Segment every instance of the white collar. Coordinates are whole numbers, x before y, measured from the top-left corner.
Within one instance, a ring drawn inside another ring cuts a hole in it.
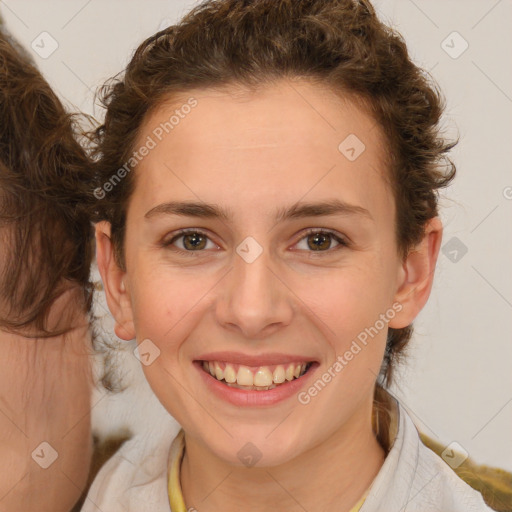
[[[422,443],[415,425],[403,406],[395,401],[398,415],[398,432],[383,465],[371,485],[370,491],[359,512],[493,512],[485,504],[480,494],[459,478],[443,460]],[[167,419],[155,418],[151,432],[137,435],[125,443],[120,449],[102,468],[93,482],[81,512],[172,512],[168,500],[168,468],[170,445],[181,428],[167,413]]]

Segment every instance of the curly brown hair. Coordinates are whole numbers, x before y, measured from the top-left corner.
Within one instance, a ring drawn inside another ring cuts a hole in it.
[[[79,141],[80,131],[74,115],[69,114],[36,67],[28,53],[2,28],[0,23],[0,299],[0,329],[24,334],[30,331],[30,337],[47,337],[60,335],[70,331],[75,311],[90,312],[92,300],[92,285],[89,280],[93,251],[93,231],[89,212],[94,202],[91,196],[91,166],[88,156]],[[69,289],[75,302],[57,322],[47,323],[52,305]]]
[[[131,157],[140,127],[149,114],[165,100],[191,89],[240,85],[253,88],[284,78],[303,78],[325,86],[338,95],[351,95],[369,110],[387,139],[389,176],[397,209],[396,235],[399,253],[404,259],[412,247],[422,240],[426,222],[437,215],[438,189],[447,186],[455,174],[455,167],[446,154],[456,144],[443,138],[439,124],[445,104],[437,86],[430,76],[411,61],[403,38],[379,20],[372,5],[367,0],[208,0],[197,6],[177,24],[160,31],[147,39],[138,47],[124,73],[108,81],[98,93],[106,111],[104,123],[93,133],[96,187],[101,188]],[[126,177],[97,202],[93,219],[109,221],[116,260],[121,268],[125,268],[123,249],[127,206],[134,187],[134,172],[125,173]],[[386,350],[380,376],[384,385],[391,384],[393,370],[412,334],[412,325],[401,329],[389,329]]]

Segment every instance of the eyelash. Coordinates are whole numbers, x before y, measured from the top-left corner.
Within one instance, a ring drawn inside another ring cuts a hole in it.
[[[317,228],[308,228],[295,245],[304,239],[313,234],[326,235],[331,237],[340,245],[323,251],[309,251],[313,257],[324,254],[329,254],[339,249],[349,247],[349,242],[344,238],[339,236],[334,232],[328,230]],[[169,240],[162,242],[162,247],[170,249],[175,252],[190,256],[195,256],[195,253],[204,252],[205,249],[196,251],[189,251],[173,247],[172,244],[179,239],[187,235],[194,234],[202,235],[211,241],[207,233],[199,229],[184,229],[179,231]]]

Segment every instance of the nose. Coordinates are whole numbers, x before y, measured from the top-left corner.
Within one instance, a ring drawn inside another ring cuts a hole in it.
[[[290,324],[293,316],[293,294],[287,286],[272,260],[271,254],[264,248],[262,253],[254,260],[245,257],[242,252],[234,254],[232,269],[225,277],[217,302],[216,311],[217,320],[224,328],[236,331],[248,339],[255,339],[267,337],[276,331]]]

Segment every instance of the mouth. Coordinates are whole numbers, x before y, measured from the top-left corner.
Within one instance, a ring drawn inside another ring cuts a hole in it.
[[[314,361],[305,361],[289,362],[281,364],[258,366],[249,366],[223,361],[212,361],[200,360],[196,362],[204,372],[208,374],[217,381],[232,388],[250,391],[268,391],[283,386],[293,381],[300,379],[311,370],[313,366],[319,364]]]

